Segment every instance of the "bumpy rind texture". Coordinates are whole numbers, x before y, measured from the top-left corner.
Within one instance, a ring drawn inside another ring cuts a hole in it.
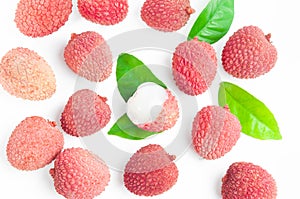
[[[173,76],[177,86],[180,90],[189,95],[195,96],[201,94],[207,90],[212,83],[215,77],[217,69],[217,62],[216,53],[212,46],[205,42],[201,42],[196,39],[188,41],[183,42],[178,45],[173,55],[172,64],[172,68]]]
[[[179,110],[178,103],[174,95],[168,90],[166,90],[168,96],[167,100],[164,103],[161,111],[155,120],[155,121],[148,123],[137,125],[140,128],[147,131],[156,132],[161,132],[169,129],[173,127],[176,123],[179,117]]]
[[[55,160],[54,164],[54,168],[50,169],[50,174],[54,181],[54,185],[57,192],[62,195],[66,198],[75,199],[92,199],[103,192],[108,184],[110,180],[110,174],[109,170],[107,166],[99,157],[87,150],[80,148],[69,148],[60,153]]]
[[[240,29],[231,36],[227,42],[222,52],[222,63],[225,71],[226,71],[234,77],[247,79],[250,78],[255,78],[260,76],[270,71],[274,67],[277,60],[277,51],[274,45],[271,44],[270,39],[271,35],[269,34],[265,36],[263,32],[259,27],[255,26],[247,26]]]
[[[45,166],[52,162],[60,151],[62,150],[64,143],[64,139],[62,133],[56,128],[56,124],[37,116],[33,116],[25,119],[15,128],[10,137],[7,146],[6,151],[8,160],[11,164],[11,165],[20,170],[36,170]]]
[[[172,162],[175,158],[175,156],[172,156],[165,152],[165,151],[160,145],[150,144],[138,150],[130,159],[125,168],[124,179],[124,184],[127,189],[131,192],[137,195],[142,196],[152,196],[161,194],[170,189],[177,182],[178,174],[178,170],[175,164]]]
[[[223,199],[276,199],[277,193],[277,188],[276,183],[272,176],[264,169],[257,165],[251,163],[243,162],[236,162],[231,165],[227,171],[226,175],[222,178],[222,191],[221,191]]]
[[[128,1],[126,0],[78,0],[78,9],[81,15],[88,20],[95,23],[103,25],[113,25],[118,23],[122,21],[126,18],[128,11]]]
[[[146,0],[142,8],[141,13],[141,17],[144,22],[149,26],[157,30],[166,32],[170,32],[178,30],[184,26],[187,22],[191,14],[195,12],[190,6],[189,0],[175,0],[177,1],[169,0]]]
[[[74,93],[69,99],[61,115],[61,126],[64,131],[70,135],[79,137],[86,136],[93,134],[100,130],[106,126],[110,120],[111,116],[111,110],[108,104],[106,103],[107,99],[96,94],[95,92],[88,89],[83,89]]]
[[[203,108],[199,111],[194,119],[193,123],[192,132],[192,139],[194,148],[197,153],[202,157],[209,160],[220,158],[230,151],[240,137],[241,127],[240,123],[236,117],[231,113],[227,107],[223,108],[218,106],[208,106]]]
[[[109,77],[112,71],[112,54],[110,49],[106,42],[101,35],[96,32],[91,31],[87,31],[80,34],[72,34],[70,39],[67,45],[64,50],[64,55],[65,61],[71,70],[80,76],[85,78],[88,80],[95,82],[99,82],[103,81]]]
[[[7,52],[3,57],[0,64],[0,83],[6,91],[12,95],[25,99],[32,100],[43,100],[51,97],[55,93],[56,89],[56,81],[55,76],[51,68],[45,60],[39,55],[35,52],[26,48],[18,47]]]
[[[17,6],[17,9],[15,15],[15,22],[18,28],[24,35],[34,37],[42,37],[50,34],[56,31],[65,24],[69,17],[72,11],[72,0],[45,0],[41,1],[33,0],[20,0]]]

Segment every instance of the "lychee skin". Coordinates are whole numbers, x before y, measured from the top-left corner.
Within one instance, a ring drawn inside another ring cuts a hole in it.
[[[259,27],[255,26],[247,26],[240,29],[231,36],[227,42],[222,52],[222,63],[225,71],[237,78],[241,78],[245,79],[258,77],[270,71],[274,67],[277,60],[277,51],[274,45],[271,44],[270,40],[271,34],[265,35]]]
[[[80,76],[85,78],[88,80],[95,82],[99,82],[103,81],[109,77],[112,72],[112,54],[110,49],[106,42],[101,35],[96,32],[92,31],[88,31],[80,34],[72,34],[70,39],[67,45],[64,50],[64,55],[65,61],[71,70]]]
[[[65,24],[69,17],[72,11],[72,0],[45,0],[41,1],[33,0],[20,0],[17,6],[17,10],[16,11],[14,20],[19,30],[25,35],[33,37],[42,37],[51,34],[56,31]]]
[[[201,94],[207,90],[212,83],[215,77],[217,69],[217,62],[216,53],[212,46],[205,42],[201,42],[196,39],[188,41],[183,42],[178,45],[173,55],[172,62],[172,70],[174,79],[179,89],[185,93],[189,95],[195,96]]]
[[[7,92],[17,97],[30,100],[44,100],[51,97],[55,93],[56,89],[56,81],[55,76],[51,68],[45,60],[39,55],[35,52],[31,50],[26,48],[18,47],[7,52],[3,57],[0,64],[0,83]]]
[[[35,116],[25,118],[19,125],[18,125],[12,133],[9,139],[6,150],[8,160],[12,166],[20,170],[36,170],[45,166],[52,162],[60,151],[62,150],[64,143],[64,139],[62,133],[54,126],[56,126],[55,122],[51,122],[46,120],[41,117]]]
[[[164,103],[161,111],[155,121],[148,123],[137,125],[140,128],[147,131],[154,132],[162,132],[171,128],[175,125],[179,117],[179,110],[178,103],[174,95],[168,90],[166,90],[168,97],[166,101]]]
[[[191,14],[195,12],[195,10],[191,8],[189,0],[178,0],[174,1],[170,0],[146,0],[141,10],[141,17],[144,22],[149,26],[157,30],[166,32],[170,32],[178,30],[184,26],[188,21]]]
[[[257,165],[251,163],[243,162],[236,162],[231,165],[227,171],[226,175],[222,178],[222,191],[221,191],[223,199],[259,199],[257,198],[266,199],[276,199],[277,194],[277,190],[276,183],[272,176],[264,169]]]
[[[173,162],[175,156],[170,155],[166,153],[164,149],[159,145],[154,144],[150,144],[138,150],[130,159],[125,168],[124,179],[124,184],[127,189],[131,192],[137,195],[142,196],[153,196],[161,194],[167,191],[174,186],[177,181],[178,175],[178,170],[176,166]]]
[[[88,20],[95,23],[103,25],[113,25],[118,23],[122,21],[126,18],[128,11],[128,1],[126,0],[110,0],[112,1],[104,0],[78,0],[78,9],[81,15]]]
[[[192,132],[192,138],[194,150],[202,157],[208,160],[216,159],[221,157],[228,153],[236,143],[240,136],[241,126],[239,120],[229,111],[228,107],[223,108],[218,106],[208,106],[203,108],[199,111],[194,119],[193,123]]]
[[[87,150],[80,148],[69,148],[60,153],[55,160],[54,164],[54,168],[50,169],[49,173],[52,177],[54,181],[54,185],[57,192],[62,195],[66,198],[79,199],[92,199],[100,194],[104,191],[110,180],[110,174],[109,170],[107,166],[99,157]]]
[[[87,136],[95,133],[103,128],[107,125],[110,120],[111,116],[111,110],[108,104],[106,103],[107,99],[96,94],[95,92],[88,89],[83,89],[74,93],[69,99],[61,115],[61,126],[64,131],[69,134],[73,136],[80,137]]]

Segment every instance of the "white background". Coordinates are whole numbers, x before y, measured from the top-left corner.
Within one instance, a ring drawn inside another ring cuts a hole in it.
[[[214,46],[220,60],[220,53],[229,36],[235,31],[245,25],[257,25],[266,33],[272,32],[272,41],[278,51],[278,60],[274,69],[264,76],[251,80],[239,80],[229,76],[220,65],[218,73],[222,81],[229,81],[239,85],[254,95],[266,104],[273,112],[278,122],[283,137],[282,141],[262,141],[242,135],[233,150],[222,158],[212,161],[202,160],[190,147],[183,156],[176,161],[179,171],[178,181],[172,189],[165,193],[154,198],[184,198],[188,193],[189,198],[209,198],[216,199],[221,198],[220,192],[221,180],[230,164],[237,161],[248,161],[261,166],[269,171],[276,180],[278,188],[278,199],[299,198],[299,167],[300,136],[299,127],[299,82],[299,54],[297,50],[299,45],[299,25],[296,2],[291,0],[281,1],[275,0],[255,0],[249,1],[235,0],[235,17],[231,28],[228,34]],[[52,179],[48,173],[53,163],[39,170],[30,172],[20,171],[12,167],[7,160],[5,151],[7,142],[11,133],[19,122],[28,116],[37,115],[59,122],[60,114],[69,96],[73,93],[77,77],[65,64],[63,58],[63,50],[73,32],[78,33],[89,30],[98,31],[106,40],[121,33],[128,31],[147,27],[140,17],[140,9],[144,1],[137,1],[129,0],[129,12],[127,18],[120,24],[113,26],[101,26],[87,21],[80,16],[74,0],[73,11],[66,25],[53,34],[42,38],[30,38],[23,35],[17,29],[13,20],[16,7],[18,0],[12,0],[0,2],[0,58],[11,49],[19,46],[29,48],[37,52],[46,59],[54,71],[57,81],[57,91],[53,97],[45,101],[33,102],[16,98],[10,95],[0,86],[0,180],[1,198],[41,198],[45,199],[64,198],[55,192]],[[111,170],[111,180],[105,191],[98,198],[142,198],[129,193],[122,183],[122,173]],[[191,0],[191,5],[196,11],[185,26],[177,32],[187,35],[193,23],[208,1]],[[101,94],[111,98],[110,87],[115,86],[115,75],[100,85]],[[65,148],[76,146],[85,147],[80,139],[69,136],[64,133],[65,139]],[[198,100],[201,105],[209,105],[217,99],[205,101],[199,95]],[[147,64],[152,64],[150,58],[141,54],[141,59]],[[163,60],[162,65],[171,66],[171,60]],[[209,91],[216,98],[216,88]],[[107,129],[115,122],[111,121],[106,129],[101,133],[106,133]]]

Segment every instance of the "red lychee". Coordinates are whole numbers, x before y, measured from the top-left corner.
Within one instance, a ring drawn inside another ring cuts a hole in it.
[[[236,116],[231,113],[227,107],[223,108],[218,106],[208,106],[203,108],[199,111],[194,119],[193,123],[192,134],[193,145],[196,152],[202,157],[209,160],[219,158],[223,156],[230,151],[240,137],[241,127],[240,123]]]
[[[152,196],[156,195],[161,194],[170,189],[177,182],[178,174],[178,170],[176,166],[173,162],[176,156],[169,155],[160,145],[150,144],[138,150],[130,159],[125,168],[124,179],[124,184],[127,189],[131,192],[137,195],[144,196]]]
[[[222,63],[225,71],[235,77],[240,78],[255,78],[264,74],[270,71],[274,67],[277,60],[277,51],[274,45],[270,41],[271,34],[265,35],[259,27],[255,26],[247,26],[240,29],[232,35],[226,43],[222,53]]]
[[[79,137],[86,136],[93,134],[100,130],[106,126],[110,120],[111,116],[111,111],[109,105],[106,103],[107,99],[96,94],[95,92],[88,89],[83,89],[74,93],[69,99],[62,113],[60,121],[61,121],[61,126],[64,131],[70,135]]]
[[[212,46],[205,42],[201,42],[195,39],[181,43],[177,46],[175,51],[173,55],[172,66],[173,76],[177,86],[180,90],[189,95],[195,96],[200,94],[206,91],[212,83],[215,77],[217,69],[217,62],[216,53]]]

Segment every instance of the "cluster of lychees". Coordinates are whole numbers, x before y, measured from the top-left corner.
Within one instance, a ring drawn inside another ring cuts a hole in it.
[[[67,198],[81,199],[92,198],[102,193],[110,180],[109,168],[102,160],[90,151],[80,148],[63,149],[64,141],[63,134],[55,127],[57,123],[49,121],[37,116],[32,116],[24,119],[15,129],[10,136],[7,146],[7,153],[8,161],[16,168],[22,170],[34,170],[39,169],[49,164],[55,159],[54,166],[50,171],[57,192]],[[56,92],[56,82],[54,74],[51,68],[43,58],[33,51],[26,48],[19,47],[11,50],[3,56],[0,65],[0,82],[4,89],[14,96],[31,100],[43,100],[49,98]],[[277,52],[275,48],[270,42],[270,35],[265,35],[257,26],[247,26],[234,33],[227,42],[222,53],[222,64],[226,72],[238,78],[255,78],[268,72],[274,67],[277,57]],[[161,194],[168,190],[176,183],[178,176],[178,170],[174,162],[176,157],[168,154],[160,145],[150,144],[140,149],[132,155],[124,170],[124,185],[131,192],[137,195],[152,196]],[[194,118],[192,132],[192,141],[195,151],[202,157],[209,160],[220,158],[230,151],[240,137],[241,126],[238,120],[230,111],[228,107],[208,106],[201,109]],[[196,38],[178,45],[173,55],[172,64],[173,77],[178,88],[186,94],[194,96],[204,93],[212,83],[217,73],[217,54],[211,45]],[[113,64],[111,50],[101,35],[93,31],[88,31],[78,34],[72,34],[71,38],[65,48],[64,53],[65,62],[72,71],[90,81],[97,82],[103,81],[111,75]],[[93,91],[84,89],[76,92],[70,97],[62,112],[60,121],[62,129],[68,134],[78,137],[91,135],[99,131],[109,123],[111,116],[111,110],[104,97],[98,95]],[[41,37],[51,34],[56,31],[66,23],[72,11],[72,0],[19,0],[15,16],[15,21],[18,28],[23,34],[32,37]],[[267,171],[251,163],[239,162],[231,165],[222,181],[222,195],[223,199],[243,198],[276,198],[277,189],[275,181]],[[141,10],[141,19],[149,26],[157,30],[166,32],[178,30],[188,22],[189,16],[196,11],[191,8],[189,0],[146,0]],[[111,1],[103,0],[77,0],[78,12],[87,20],[103,25],[111,25],[116,24],[124,20],[128,12],[128,0],[115,0]],[[138,127],[148,131],[161,132],[174,126],[179,116],[179,111],[176,99],[169,90],[164,90],[161,95],[165,96],[161,111],[152,122],[141,123],[137,122]],[[131,98],[131,104],[140,103]],[[135,98],[143,91],[138,89]]]

